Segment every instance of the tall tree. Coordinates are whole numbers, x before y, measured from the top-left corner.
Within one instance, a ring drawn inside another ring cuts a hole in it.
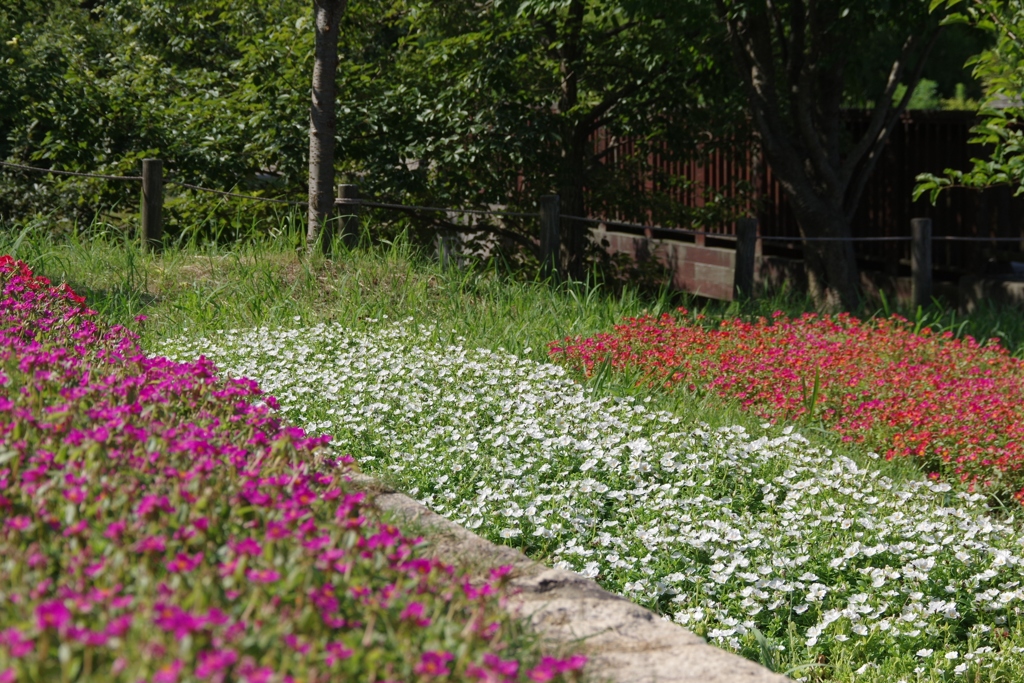
[[[329,221],[333,212],[335,171],[334,167],[336,139],[336,110],[338,55],[338,40],[341,18],[347,4],[346,0],[314,0],[315,30],[315,57],[312,80],[312,100],[310,112],[309,177],[309,196],[307,244],[311,251],[319,246],[326,253],[332,248]]]
[[[852,236],[851,221],[869,177],[921,77],[928,54],[939,33],[939,23],[922,2],[892,2],[888,0],[715,0],[717,11],[727,30],[734,61],[744,82],[750,111],[765,155],[791,203],[804,240],[803,248],[812,297],[818,305],[854,309],[859,304],[859,277],[852,243],[841,240]],[[882,50],[889,52],[888,73],[877,80],[883,87],[874,91],[874,104],[866,131],[852,140],[842,122],[842,107],[851,100],[850,84],[871,74],[858,73],[861,56]],[[895,105],[892,98],[901,83],[906,85],[906,95]]]
[[[721,140],[742,123],[742,106],[731,70],[723,79],[715,53],[721,50],[709,5],[701,0],[646,4],[636,0],[525,0],[513,3],[500,0],[407,0],[395,3],[394,27],[401,40],[386,72],[355,85],[362,93],[383,82],[389,87],[353,99],[363,110],[355,118],[366,123],[367,130],[350,136],[349,157],[365,159],[365,183],[379,183],[376,192],[438,205],[501,206],[535,212],[539,195],[559,192],[563,214],[574,216],[611,211],[633,219],[689,222],[694,216],[636,181],[649,168],[649,151],[687,159],[704,153],[709,131],[722,131]],[[588,223],[567,219],[563,223],[563,243],[571,274],[582,278],[592,246]],[[536,222],[508,220],[491,230],[514,228],[518,236],[509,238],[526,247],[536,240]],[[603,129],[608,145],[594,145],[594,134]],[[436,214],[428,218],[436,224],[446,218]],[[626,139],[636,142],[628,156]]]

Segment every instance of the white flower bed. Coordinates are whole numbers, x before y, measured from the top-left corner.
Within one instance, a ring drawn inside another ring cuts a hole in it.
[[[1013,523],[990,519],[976,496],[952,492],[947,484],[916,482],[899,484],[813,445],[790,428],[763,426],[754,434],[739,426],[716,429],[685,423],[671,414],[648,410],[642,402],[601,398],[567,378],[562,367],[525,360],[504,352],[434,344],[434,330],[382,324],[369,334],[327,324],[305,329],[230,331],[214,339],[174,340],[158,351],[179,360],[206,354],[226,373],[254,378],[310,431],[334,434],[334,447],[354,455],[365,471],[389,476],[433,509],[495,541],[523,548],[530,555],[578,571],[728,648],[763,648],[762,660],[810,664],[793,676],[812,676],[816,664],[827,660],[839,680],[940,680],[972,677],[979,667],[1018,667],[1024,641],[1016,623],[1024,600],[1022,538]]]

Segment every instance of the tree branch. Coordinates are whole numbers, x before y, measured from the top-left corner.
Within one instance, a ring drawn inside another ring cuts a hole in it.
[[[615,106],[627,97],[637,92],[648,85],[648,81],[644,79],[630,83],[606,95],[601,102],[588,112],[576,125],[577,134],[585,132],[587,136],[599,128],[604,122],[603,117]]]
[[[806,201],[821,202],[805,173],[802,157],[780,116],[781,108],[778,100],[771,45],[771,37],[768,33],[767,21],[755,22],[753,29],[749,23],[729,18],[725,0],[716,0],[716,7],[719,15],[725,21],[734,58],[747,91],[751,110],[765,154],[782,183],[793,197],[803,197]]]
[[[883,98],[876,106],[869,128],[856,147],[844,161],[842,174],[848,185],[844,202],[844,210],[847,216],[851,218],[877,161],[893,130],[906,109],[921,78],[928,56],[942,30],[940,26],[931,28],[931,35],[926,34],[920,37],[910,37],[905,44],[907,47],[894,64]],[[905,67],[905,63],[910,56],[910,47],[915,47],[922,40],[926,40],[925,46],[908,83],[906,92],[898,105],[885,122],[878,122],[884,118],[885,112],[890,106],[892,95]]]
[[[908,87],[903,99],[895,110],[895,117],[886,117],[892,108],[891,101],[906,68],[906,63],[923,38],[912,34],[905,41],[899,57],[894,61],[884,90],[872,113],[868,128],[855,146],[847,156],[841,170],[841,176],[847,183],[852,176],[862,157],[869,152],[876,143],[885,128],[894,124],[902,114],[912,95],[914,87]],[[918,71],[923,70],[924,61],[923,57],[918,64]],[[937,37],[937,33],[931,37],[928,49]]]

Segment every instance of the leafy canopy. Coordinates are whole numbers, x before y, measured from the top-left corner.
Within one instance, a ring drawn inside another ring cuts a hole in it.
[[[991,35],[994,41],[992,46],[969,60],[975,77],[984,84],[985,102],[980,112],[980,121],[972,130],[971,143],[984,145],[992,152],[988,158],[972,158],[972,167],[965,171],[947,168],[943,175],[921,174],[914,192],[914,199],[927,194],[934,204],[941,192],[952,187],[983,188],[999,185],[1015,186],[1017,195],[1024,193],[1024,130],[1020,125],[1024,118],[1024,101],[1020,98],[1024,89],[1024,3],[1019,0],[931,0],[932,12],[949,11],[944,23],[973,26]]]

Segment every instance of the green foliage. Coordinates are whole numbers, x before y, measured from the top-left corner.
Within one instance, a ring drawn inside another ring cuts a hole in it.
[[[501,206],[532,212],[541,193],[560,192],[565,213],[613,211],[626,218],[685,223],[715,220],[737,203],[709,198],[709,209],[695,214],[670,198],[680,181],[654,177],[648,154],[656,149],[667,158],[692,158],[711,151],[706,139],[725,140],[745,133],[732,78],[721,75],[716,26],[700,3],[683,3],[652,13],[637,3],[596,0],[565,2],[482,3],[405,0],[387,16],[397,40],[392,62],[379,65],[379,78],[359,87],[344,168],[372,194],[439,206]],[[412,218],[412,226],[427,235],[446,223],[443,216],[421,216]],[[533,241],[537,222],[506,220],[500,226]],[[592,144],[591,135],[603,126],[613,150],[606,153]],[[518,248],[508,255],[512,260],[532,257]],[[626,135],[637,143],[631,150],[621,144]],[[648,173],[654,188],[645,188],[640,180]],[[585,188],[585,203],[571,198]]]
[[[0,81],[21,79],[11,100],[19,103],[0,124],[4,157],[38,166],[133,175],[139,172],[139,160],[148,156],[164,158],[168,175],[183,181],[222,188],[294,190],[304,184],[302,162],[306,130],[301,111],[308,89],[305,73],[311,39],[304,4],[293,0],[238,3],[216,0],[194,2],[121,0],[87,11],[68,1],[63,9],[7,17],[8,30],[18,36],[16,61],[3,69]],[[135,211],[139,185],[5,173],[1,213],[9,216],[56,210],[63,217],[88,221],[97,212]],[[171,189],[169,228],[195,221],[216,207],[209,200],[180,204]]]
[[[1016,188],[1016,194],[1024,193],[1024,131],[1019,124],[1024,118],[1024,107],[1020,95],[1024,88],[1024,5],[1020,0],[931,0],[931,11],[950,11],[944,22],[955,25],[969,25],[989,34],[994,41],[991,47],[969,60],[974,76],[984,84],[985,92],[984,105],[980,112],[980,122],[972,130],[971,143],[984,145],[992,152],[988,158],[973,158],[969,170],[947,169],[942,175],[920,174],[914,192],[914,199],[927,194],[934,204],[941,192],[954,186],[980,189],[997,185],[1009,185]]]
[[[929,79],[922,79],[915,88],[907,105],[907,110],[932,110],[941,108],[941,103],[936,82]],[[895,107],[902,100],[906,93],[907,88],[905,84],[900,84],[897,88],[892,98]]]
[[[586,11],[579,26],[573,26],[569,2],[440,2],[436,0],[351,1],[346,12],[340,45],[337,167],[343,177],[360,184],[366,196],[439,205],[506,206],[534,211],[537,195],[564,187],[568,175],[587,188],[592,210],[615,209],[624,217],[684,222],[709,222],[730,216],[744,196],[709,198],[709,209],[694,215],[671,198],[680,181],[651,176],[653,190],[636,184],[649,169],[648,153],[656,149],[670,158],[690,158],[710,151],[704,141],[744,135],[732,81],[718,72],[720,42],[704,2],[652,9],[633,1],[578,0]],[[89,10],[70,0],[45,8],[34,1],[17,10],[0,10],[0,32],[12,42],[0,45],[0,100],[17,104],[0,111],[0,158],[63,169],[135,175],[142,157],[163,157],[168,177],[219,189],[301,199],[305,195],[313,34],[309,6],[300,0],[195,0],[112,0]],[[9,219],[44,213],[86,225],[98,217],[123,223],[134,221],[139,185],[4,171],[0,172],[0,215]],[[236,236],[274,210],[262,204],[225,200],[168,186],[166,227],[172,236],[198,230],[206,236]],[[609,165],[588,142],[589,133],[604,125],[614,146],[628,135],[638,143]],[[515,231],[521,245],[530,243],[535,221],[488,226]],[[430,237],[439,223],[435,215],[412,222]],[[577,77],[571,104],[563,87],[569,68]],[[391,212],[379,215],[398,227],[407,223]],[[566,56],[569,39],[577,42],[576,57]]]

